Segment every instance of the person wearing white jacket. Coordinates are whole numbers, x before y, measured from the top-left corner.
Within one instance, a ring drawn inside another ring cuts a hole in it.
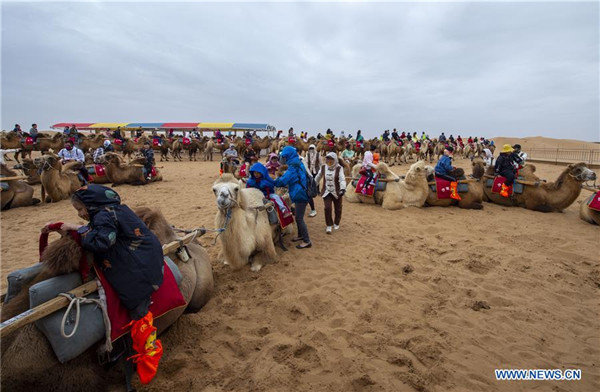
[[[324,212],[326,223],[326,233],[331,234],[333,229],[338,231],[342,214],[342,199],[345,192],[346,185],[345,176],[342,166],[338,162],[338,158],[335,152],[329,152],[325,158],[325,165],[322,165],[314,180],[318,183],[322,180],[321,189],[321,193],[324,203]],[[335,211],[334,218],[332,218],[332,209]]]

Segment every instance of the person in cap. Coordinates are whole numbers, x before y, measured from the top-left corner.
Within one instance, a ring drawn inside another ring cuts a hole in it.
[[[451,198],[458,200],[461,199],[458,193],[458,184],[457,177],[464,173],[462,169],[458,169],[452,166],[452,158],[454,150],[453,146],[447,145],[444,150],[444,154],[439,160],[435,167],[435,176],[446,180],[450,182]]]
[[[528,156],[526,153],[521,150],[521,145],[516,143],[513,147],[513,151],[511,155],[514,165],[517,169],[522,168],[520,167],[524,166],[526,160]]]
[[[93,160],[95,164],[100,164],[104,163],[104,156],[106,152],[110,152],[114,151],[114,149],[110,141],[111,140],[105,140],[102,146],[98,147],[94,152],[93,156]]]
[[[337,156],[335,152],[329,152],[326,156],[325,161],[325,165],[322,165],[320,170],[314,180],[318,183],[322,178],[321,193],[324,203],[324,212],[326,224],[326,233],[331,234],[333,229],[338,231],[342,214],[342,200],[345,193],[346,183],[343,168],[339,165]],[[335,210],[335,218],[332,218],[332,210]]]
[[[506,178],[504,183],[501,188],[500,195],[504,197],[509,197],[508,190],[513,184],[515,179],[516,174],[516,170],[512,154],[514,150],[509,144],[505,144],[502,149],[499,156],[496,160],[495,166],[494,166],[496,174]]]

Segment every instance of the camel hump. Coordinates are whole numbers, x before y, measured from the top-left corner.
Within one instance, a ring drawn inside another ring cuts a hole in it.
[[[259,189],[253,188],[245,188],[240,190],[240,199],[241,203],[240,204],[241,208],[245,209],[252,208],[258,208],[264,205],[263,201],[264,197],[263,193]]]

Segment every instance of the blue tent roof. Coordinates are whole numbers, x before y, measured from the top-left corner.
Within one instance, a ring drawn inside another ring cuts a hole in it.
[[[125,127],[130,128],[136,128],[140,127],[145,128],[159,128],[164,124],[162,123],[130,123]]]
[[[250,129],[263,130],[267,130],[268,126],[268,124],[264,124],[246,123],[234,123],[233,127],[231,128],[236,129]]]

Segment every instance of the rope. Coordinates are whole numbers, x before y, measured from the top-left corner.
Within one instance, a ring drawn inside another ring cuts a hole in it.
[[[100,299],[96,299],[83,297],[77,297],[71,294],[65,293],[60,293],[57,295],[70,299],[70,303],[62,318],[60,331],[63,338],[69,339],[75,334],[78,328],[80,319],[80,308],[81,304],[96,304],[102,312],[104,324],[105,324],[105,337],[106,339],[104,348],[107,352],[112,351],[111,332],[111,326],[105,303],[102,299],[104,295],[104,291],[101,285],[98,282],[98,290],[100,294]],[[75,323],[70,334],[66,334],[65,328],[67,317],[70,313],[74,304],[75,308],[76,314],[75,319]]]

